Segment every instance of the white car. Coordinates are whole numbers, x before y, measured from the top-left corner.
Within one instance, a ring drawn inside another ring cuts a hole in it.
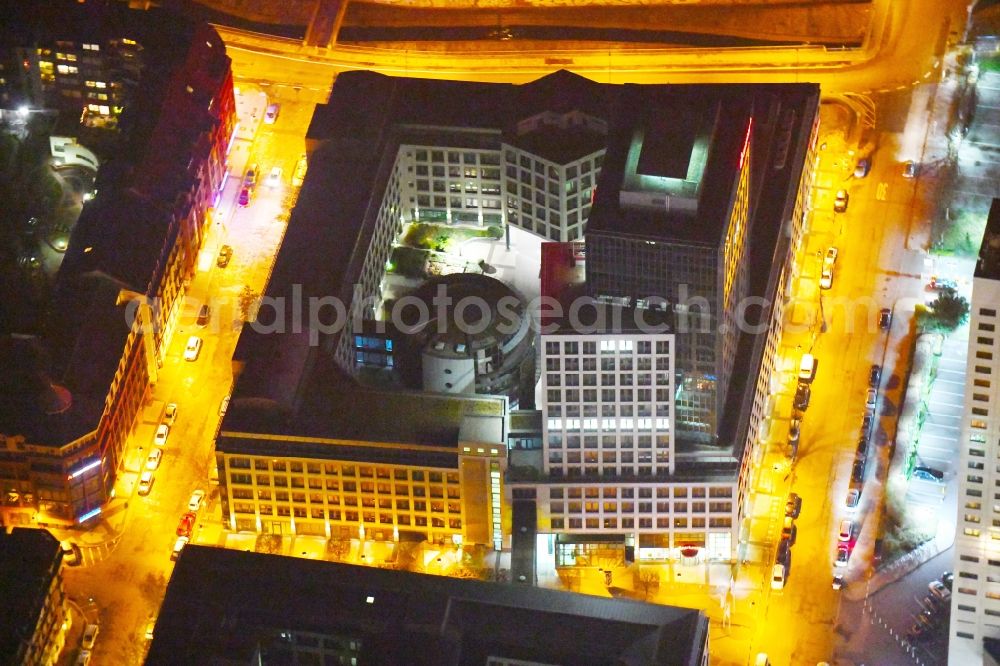
[[[153,473],[149,470],[142,472],[139,482],[138,493],[141,496],[145,496],[149,494],[154,481]]]
[[[190,511],[197,511],[201,506],[203,500],[205,496],[205,491],[200,489],[196,489],[192,494],[189,500],[188,507]]]
[[[163,422],[170,426],[171,426],[175,423],[178,408],[176,403],[168,403],[165,409],[163,420]]]
[[[172,550],[171,556],[171,560],[177,560],[180,554],[184,547],[190,540],[190,538],[186,536],[179,536],[176,540]]]
[[[266,109],[264,120],[264,124],[274,124],[278,116],[280,109],[280,105],[276,103],[269,105]]]
[[[191,336],[187,342],[184,353],[185,360],[190,361],[196,361],[199,355],[202,345],[202,339],[196,336]]]
[[[155,471],[160,465],[162,458],[162,450],[158,448],[153,448],[148,455],[145,466],[147,470]]]
[[[853,522],[850,520],[843,520],[840,525],[838,537],[838,540],[842,542],[846,542],[850,540],[853,532]]]
[[[89,624],[85,627],[82,639],[82,647],[85,649],[90,650],[94,647],[99,629],[98,624]]]
[[[156,430],[154,437],[154,444],[158,446],[164,446],[167,441],[170,429],[168,425],[164,423],[161,423]]]
[[[772,569],[772,573],[771,588],[775,590],[783,589],[785,585],[785,577],[786,573],[784,564],[776,563]]]
[[[267,186],[273,188],[279,186],[281,183],[282,169],[280,166],[276,166],[271,169],[268,175],[266,181]]]

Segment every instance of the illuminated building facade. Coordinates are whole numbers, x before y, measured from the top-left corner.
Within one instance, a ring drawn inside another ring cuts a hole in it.
[[[128,114],[134,125],[122,138],[126,149],[105,164],[101,190],[84,208],[77,222],[54,289],[52,311],[57,314],[44,340],[5,340],[3,351],[15,355],[27,345],[32,364],[5,379],[20,388],[6,392],[0,406],[0,513],[8,525],[74,524],[96,517],[111,498],[127,439],[147,398],[182,308],[185,281],[190,279],[225,171],[225,152],[236,121],[230,62],[220,38],[210,26],[181,23],[175,33],[195,41],[172,44],[169,52],[146,51],[148,70],[160,75],[144,78]],[[157,12],[143,14],[156,21]]]
[[[1000,391],[996,377],[1000,370],[1000,348],[997,344],[997,331],[1000,326],[1000,201],[993,199],[974,277],[970,306],[969,335],[964,411],[959,442],[960,462],[957,466],[959,487],[948,655],[948,663],[1000,664],[1000,512],[997,500],[1000,471],[993,462],[1000,457]]]
[[[315,535],[338,539],[398,540],[400,536],[417,535],[419,540],[495,545],[502,537],[503,495],[501,480],[506,468],[507,404],[506,398],[367,391],[347,385],[334,389],[329,386],[330,375],[322,372],[309,379],[311,396],[289,422],[270,418],[283,411],[276,406],[265,408],[254,390],[257,369],[252,362],[241,377],[215,443],[224,519],[231,530],[263,533]]]
[[[9,533],[0,529],[0,590],[4,591],[4,622],[0,623],[0,663],[30,666],[53,666],[59,662],[70,620],[70,613],[64,588],[61,565],[63,554],[58,541],[48,531],[16,528]]]
[[[566,331],[542,336],[542,482],[532,482],[512,463],[511,489],[514,499],[535,502],[537,530],[552,537],[557,565],[574,564],[594,556],[645,561],[730,560],[737,558],[742,513],[771,387],[788,279],[808,191],[818,98],[812,86],[627,86],[613,123],[584,248],[561,270],[585,274],[580,292],[610,306],[648,318],[663,315],[671,326],[658,334],[606,329],[566,338]],[[553,254],[543,250],[543,294],[559,272],[547,264]],[[624,421],[635,428],[624,437],[613,427]],[[560,338],[571,344],[568,359]]]

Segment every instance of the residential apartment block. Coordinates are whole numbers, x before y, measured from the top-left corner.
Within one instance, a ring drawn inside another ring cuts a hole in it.
[[[209,211],[224,180],[226,150],[236,122],[230,60],[218,35],[210,26],[191,24],[156,10],[139,13],[144,21],[171,23],[172,34],[189,40],[173,42],[168,50],[146,50],[147,72],[157,74],[142,78],[136,98],[123,114],[129,128],[118,137],[119,153],[101,168],[98,195],[84,206],[73,233],[56,281],[51,310],[56,315],[45,338],[12,336],[0,340],[0,353],[14,371],[3,377],[8,387],[0,404],[0,514],[7,525],[75,524],[97,516],[110,499],[122,463],[125,444],[148,397],[183,306],[184,286],[196,269],[196,259],[210,221]]]
[[[63,583],[61,567],[63,554],[58,541],[46,530],[16,528],[9,532],[0,529],[0,588],[3,592],[3,620],[0,624],[0,663],[27,666],[53,666],[58,663],[65,641],[70,615]]]
[[[970,310],[968,359],[964,411],[959,441],[960,461],[958,468],[959,494],[949,638],[949,663],[958,664],[1000,664],[1000,499],[1000,467],[995,463],[1000,457],[1000,389],[997,384],[1000,373],[1000,348],[997,335],[1000,326],[1000,199],[993,199],[974,275]]]

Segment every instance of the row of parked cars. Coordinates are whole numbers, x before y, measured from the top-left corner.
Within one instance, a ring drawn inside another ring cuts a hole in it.
[[[928,585],[928,594],[918,602],[920,607],[914,618],[914,622],[906,634],[906,639],[911,642],[917,642],[928,638],[933,630],[943,623],[947,623],[950,610],[950,601],[953,583],[953,572],[945,571],[938,580],[931,581]]]
[[[802,498],[795,493],[791,493],[786,501],[784,522],[782,532],[782,536],[777,551],[775,563],[772,568],[772,574],[771,585],[772,589],[779,590],[784,588],[791,566],[791,549],[797,539],[797,528],[793,522],[800,516],[802,505]]]

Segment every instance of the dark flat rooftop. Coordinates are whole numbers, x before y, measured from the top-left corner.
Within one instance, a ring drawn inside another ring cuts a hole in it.
[[[0,527],[0,596],[4,600],[0,605],[0,662],[7,664],[17,663],[18,650],[22,642],[31,642],[44,603],[61,558],[59,542],[46,530],[23,528],[14,528],[10,534]]]
[[[265,654],[282,655],[281,633],[307,632],[358,641],[358,663],[392,666],[406,664],[443,666],[485,663],[489,656],[582,666],[622,664],[696,666],[701,663],[707,632],[707,620],[699,611],[515,585],[491,583],[203,547],[191,545],[184,549],[176,565],[158,618],[146,664],[204,663],[228,660],[250,661],[258,648]]]

